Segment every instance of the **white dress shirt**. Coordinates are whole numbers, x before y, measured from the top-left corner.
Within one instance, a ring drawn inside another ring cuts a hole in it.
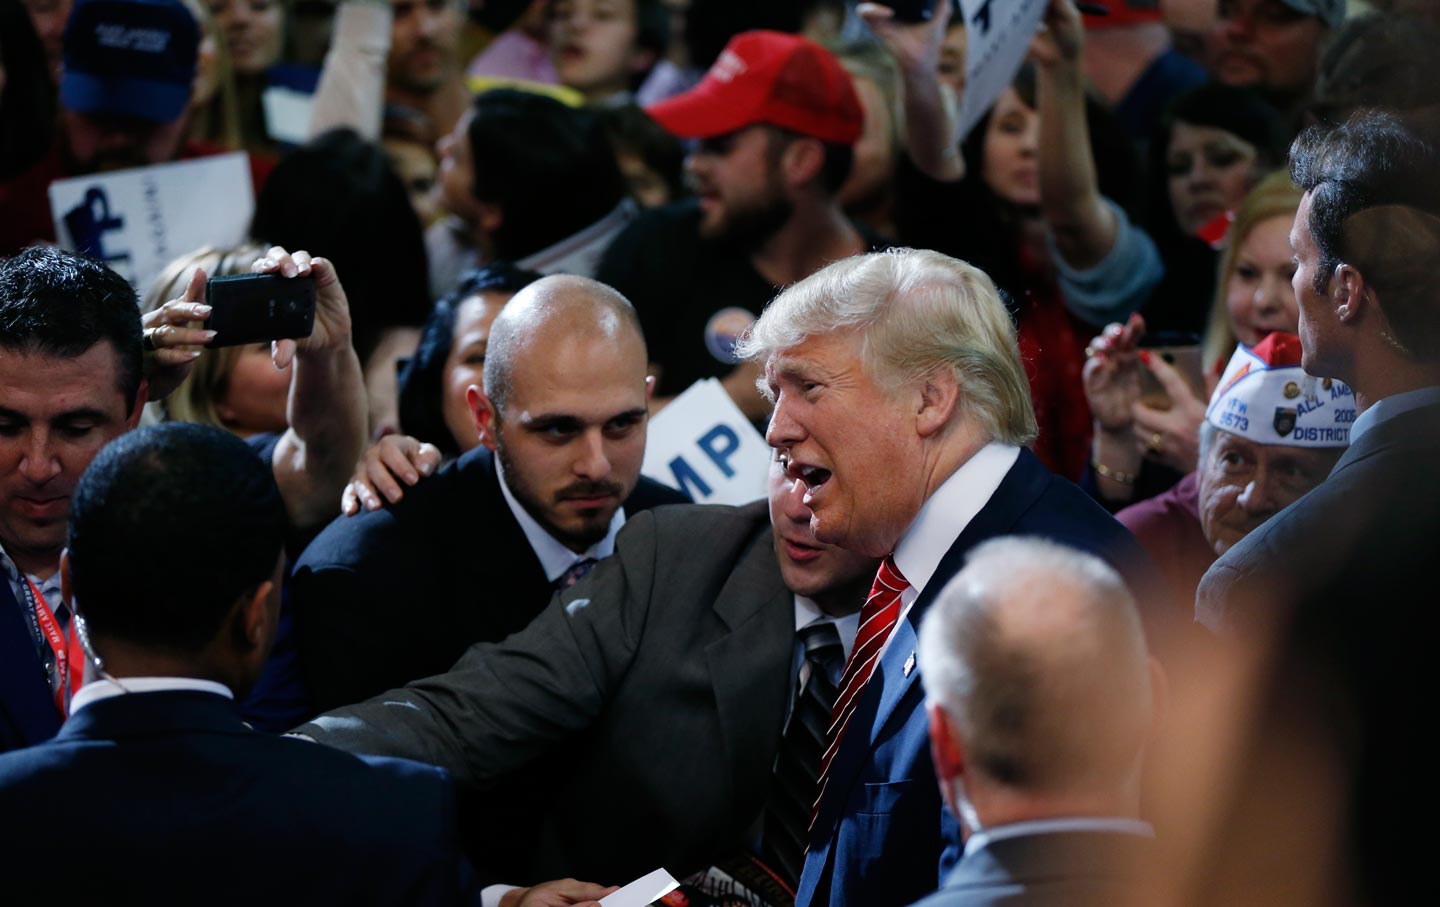
[[[1019,457],[1020,447],[992,441],[977,452],[942,483],[925,503],[897,545],[894,554],[895,564],[910,585],[901,595],[902,609],[900,620],[904,620],[914,603],[924,591],[947,552],[969,523],[987,504]]]

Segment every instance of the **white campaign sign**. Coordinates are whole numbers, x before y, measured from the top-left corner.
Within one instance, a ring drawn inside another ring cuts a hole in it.
[[[191,160],[59,180],[49,186],[49,196],[59,242],[65,249],[84,252],[104,261],[144,294],[149,283],[170,260],[206,245],[226,247],[244,242],[254,210],[254,197],[247,155],[237,152]]]
[[[771,451],[761,435],[746,418],[716,379],[706,379],[693,384],[650,421],[642,473],[655,481],[686,492],[698,503],[742,504],[765,497]]]
[[[960,0],[967,30],[966,81],[960,116],[961,136],[966,136],[1010,83],[1023,62],[1049,0]]]

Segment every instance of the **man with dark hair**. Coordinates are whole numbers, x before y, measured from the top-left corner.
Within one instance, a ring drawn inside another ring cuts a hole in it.
[[[142,370],[141,324],[134,291],[124,279],[100,263],[51,248],[34,248],[0,262],[0,570],[6,582],[0,583],[0,751],[46,740],[57,731],[83,663],[69,625],[69,612],[62,600],[58,571],[71,497],[78,479],[103,445],[137,425],[147,395]]]
[[[600,256],[611,240],[637,214],[598,117],[591,111],[569,107],[550,97],[512,89],[495,89],[479,95],[451,133],[440,141],[442,202],[452,217],[433,226],[427,234],[433,296],[448,294],[462,273],[485,261],[501,258],[542,273],[565,273],[593,276]]]
[[[920,902],[923,907],[984,907],[988,905],[1082,905],[1140,904],[1138,876],[1153,862],[1151,826],[1140,820],[1142,758],[1155,724],[1163,687],[1158,666],[1148,655],[1137,606],[1119,574],[1096,556],[1038,538],[1001,538],[977,546],[925,616],[917,644],[936,771],[945,804],[968,831],[963,856],[938,893]]]
[[[55,734],[78,682],[81,663],[57,576],[71,494],[79,477],[101,446],[136,426],[148,395],[143,346],[161,348],[148,364],[157,384],[183,377],[184,365],[163,372],[156,367],[163,351],[187,359],[177,345],[205,343],[205,332],[182,325],[209,312],[199,304],[206,277],[200,270],[190,277],[185,297],[162,306],[162,318],[143,332],[133,289],[101,263],[52,248],[34,248],[0,262],[0,573],[6,581],[0,584],[0,750],[35,743]],[[312,531],[331,516],[364,442],[364,408],[359,366],[351,343],[347,299],[329,262],[273,246],[254,267],[288,278],[314,276],[317,300],[315,324],[309,337],[275,343],[275,363],[295,368],[286,412],[290,426],[283,435],[256,435],[246,441],[268,462],[281,489],[292,529]]]
[[[397,506],[337,520],[312,543],[298,563],[292,585],[304,669],[314,704],[322,709],[346,704],[448,669],[472,642],[499,640],[525,627],[544,607],[555,588],[569,585],[613,551],[615,534],[629,517],[656,504],[682,502],[685,496],[639,476],[644,453],[649,389],[644,346],[632,307],[613,290],[583,277],[553,276],[527,286],[504,307],[491,325],[484,369],[484,386],[467,389],[473,428],[482,444],[408,491]],[[415,602],[423,602],[425,623],[444,628],[444,633],[395,631]]]
[[[139,430],[114,442],[97,456],[75,490],[66,552],[61,559],[62,582],[84,649],[87,683],[74,695],[72,716],[56,740],[0,757],[0,813],[25,820],[0,822],[0,866],[44,878],[64,878],[65,898],[110,899],[122,892],[160,897],[218,890],[223,902],[256,903],[277,893],[308,903],[458,903],[460,881],[451,787],[443,770],[389,759],[365,760],[299,741],[257,733],[243,724],[233,702],[255,682],[270,647],[278,618],[285,508],[271,471],[242,440],[214,427],[178,423]],[[105,845],[82,849],[25,846],[30,840],[62,841],[79,820],[105,831]],[[156,552],[189,552],[166,560],[162,582],[156,582]],[[163,853],[164,873],[136,872]]]
[[[611,105],[628,101],[634,90],[666,52],[670,30],[669,14],[661,0],[558,0],[549,11],[549,50],[551,61],[560,83],[579,92],[589,104]]]
[[[1335,806],[1345,858],[1334,862],[1346,900],[1380,903],[1401,900],[1428,882],[1423,841],[1394,824],[1392,812],[1430,768],[1417,717],[1428,707],[1429,641],[1425,634],[1405,631],[1427,620],[1440,525],[1440,485],[1434,478],[1440,452],[1440,214],[1440,149],[1431,138],[1392,114],[1366,110],[1337,128],[1315,127],[1302,134],[1291,151],[1291,175],[1305,192],[1290,237],[1298,265],[1294,279],[1305,372],[1340,380],[1353,389],[1353,406],[1335,421],[1352,420],[1349,448],[1320,486],[1229,549],[1206,574],[1197,597],[1197,620],[1223,636],[1277,644],[1278,671],[1262,707],[1320,754],[1348,787],[1349,801]]]
[[[755,30],[735,37],[695,89],[646,109],[651,116],[674,135],[700,141],[685,163],[699,197],[645,213],[609,247],[596,275],[633,299],[643,321],[661,397],[674,397],[699,378],[722,377],[738,405],[753,418],[762,418],[767,405],[754,391],[755,369],[734,357],[734,343],[779,287],[801,280],[827,263],[880,245],[846,218],[835,196],[849,172],[864,116],[849,74],[829,51],[800,36]]]
[[[388,54],[385,65],[386,76],[385,103],[421,111],[430,122],[436,135],[449,131],[465,109],[469,96],[464,80],[460,44],[466,6],[462,0],[388,0],[390,11]],[[383,17],[375,17],[375,25],[383,24]],[[348,3],[344,6],[357,6],[361,4]]]
[[[1217,19],[1210,38],[1211,68],[1216,79],[1230,85],[1256,87],[1283,111],[1295,112],[1308,97],[1314,85],[1318,63],[1332,32],[1344,23],[1347,0],[1219,0]]]

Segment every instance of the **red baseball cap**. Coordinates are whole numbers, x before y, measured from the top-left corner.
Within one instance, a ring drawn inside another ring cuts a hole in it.
[[[710,138],[763,122],[827,142],[849,145],[859,139],[863,124],[863,111],[849,74],[829,51],[804,37],[773,31],[751,31],[733,37],[696,88],[646,108],[648,114],[669,132],[683,138]]]
[[[1106,0],[1101,4],[1109,9],[1108,15],[1100,16],[1087,14],[1083,16],[1085,28],[1095,30],[1128,26],[1137,24],[1164,21],[1157,0]]]

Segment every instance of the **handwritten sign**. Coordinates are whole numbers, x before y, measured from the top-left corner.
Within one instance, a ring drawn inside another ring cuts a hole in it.
[[[960,112],[961,136],[967,135],[1009,85],[1022,64],[1049,0],[959,0],[967,29],[966,84]]]
[[[174,258],[207,245],[226,247],[244,242],[254,209],[253,188],[246,154],[237,152],[192,160],[59,180],[49,186],[49,196],[60,246],[101,259],[130,282],[142,296],[155,276]]]
[[[642,473],[651,479],[688,493],[696,503],[743,504],[765,496],[771,453],[762,436],[746,418],[716,379],[697,381],[650,421]]]

